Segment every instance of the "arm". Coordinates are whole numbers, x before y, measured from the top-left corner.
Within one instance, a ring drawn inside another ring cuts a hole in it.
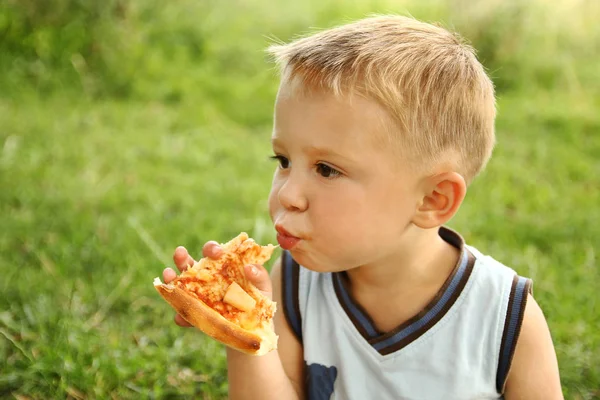
[[[288,324],[283,313],[281,290],[281,258],[274,263],[271,273],[273,300],[279,305],[274,317],[275,331],[279,335],[278,344],[278,349],[263,356],[251,356],[229,348],[227,350],[229,388],[229,395],[231,400],[244,399],[303,399],[303,355],[302,348]],[[266,270],[262,269],[259,273],[265,281],[269,281]],[[257,281],[255,285],[260,289],[268,287]],[[261,280],[260,276],[254,279]]]
[[[511,366],[506,382],[504,395],[506,400],[529,399],[542,399],[546,400],[563,399],[557,360],[548,326],[541,309],[532,296],[528,295],[521,329]]]

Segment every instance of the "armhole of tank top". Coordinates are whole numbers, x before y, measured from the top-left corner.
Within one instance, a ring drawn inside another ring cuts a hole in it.
[[[302,326],[299,302],[299,277],[300,269],[299,265],[291,256],[288,251],[282,251],[282,280],[281,284],[282,290],[282,295],[283,309],[286,320],[298,340],[302,345]]]
[[[506,381],[511,365],[521,328],[528,296],[528,294],[532,294],[532,280],[515,275],[512,282],[505,319],[500,350],[496,381],[496,387],[499,394],[504,393]]]

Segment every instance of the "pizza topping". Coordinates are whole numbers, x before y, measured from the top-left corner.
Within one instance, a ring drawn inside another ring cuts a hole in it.
[[[224,246],[224,252],[218,260],[203,258],[185,271],[171,283],[197,298],[229,321],[245,329],[251,330],[268,323],[272,320],[275,309],[275,305],[270,299],[266,298],[253,286],[246,279],[243,266],[249,264],[262,263],[269,259],[274,247],[272,245],[262,246],[257,244],[245,234],[241,234],[236,238]]]
[[[185,276],[180,276],[171,283],[185,290],[190,294],[193,295],[220,314],[226,319],[246,329],[252,329],[272,319],[274,311],[268,300],[259,298],[254,299],[241,288],[238,288],[256,304],[246,311],[233,304],[227,303],[224,298],[229,290],[233,283],[228,287],[222,284],[213,284],[221,280],[215,277],[219,275],[213,275],[214,280],[212,285],[205,282],[198,281],[195,277]],[[245,300],[241,301],[243,308]],[[231,289],[235,292],[236,289]],[[236,295],[234,293],[234,300]]]
[[[222,301],[244,311],[249,311],[253,309],[256,305],[256,300],[252,298],[249,294],[245,292],[237,282],[233,282],[228,288]]]
[[[211,274],[208,270],[202,269],[203,270],[198,270],[196,274],[196,278],[201,281],[209,281],[211,278]]]

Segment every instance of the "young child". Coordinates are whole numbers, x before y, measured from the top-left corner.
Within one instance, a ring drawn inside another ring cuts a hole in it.
[[[466,244],[459,234],[443,226],[456,214],[465,197],[467,187],[488,161],[494,144],[495,103],[493,85],[471,49],[459,37],[439,27],[398,16],[379,16],[365,19],[269,49],[281,66],[282,76],[276,102],[272,140],[274,159],[278,161],[269,198],[270,212],[283,253],[269,275],[262,266],[246,266],[246,273],[255,285],[279,304],[274,326],[279,337],[278,350],[257,358],[227,348],[231,399],[493,399],[562,399],[557,361],[547,324],[531,293],[531,281]],[[174,262],[181,271],[194,262],[185,248],[180,246],[174,253]],[[218,259],[220,250],[215,241],[205,244],[203,254]],[[167,282],[177,275],[170,268],[162,274]],[[187,325],[178,315],[175,322]]]

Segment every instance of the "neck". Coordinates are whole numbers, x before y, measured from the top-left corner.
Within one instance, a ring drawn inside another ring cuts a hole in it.
[[[438,229],[423,230],[415,228],[407,232],[403,241],[394,252],[372,264],[363,266],[347,271],[348,279],[353,293],[359,293],[363,295],[384,296],[414,290],[418,288],[433,286],[441,286],[454,268],[459,258],[459,250],[443,240],[438,233]]]

